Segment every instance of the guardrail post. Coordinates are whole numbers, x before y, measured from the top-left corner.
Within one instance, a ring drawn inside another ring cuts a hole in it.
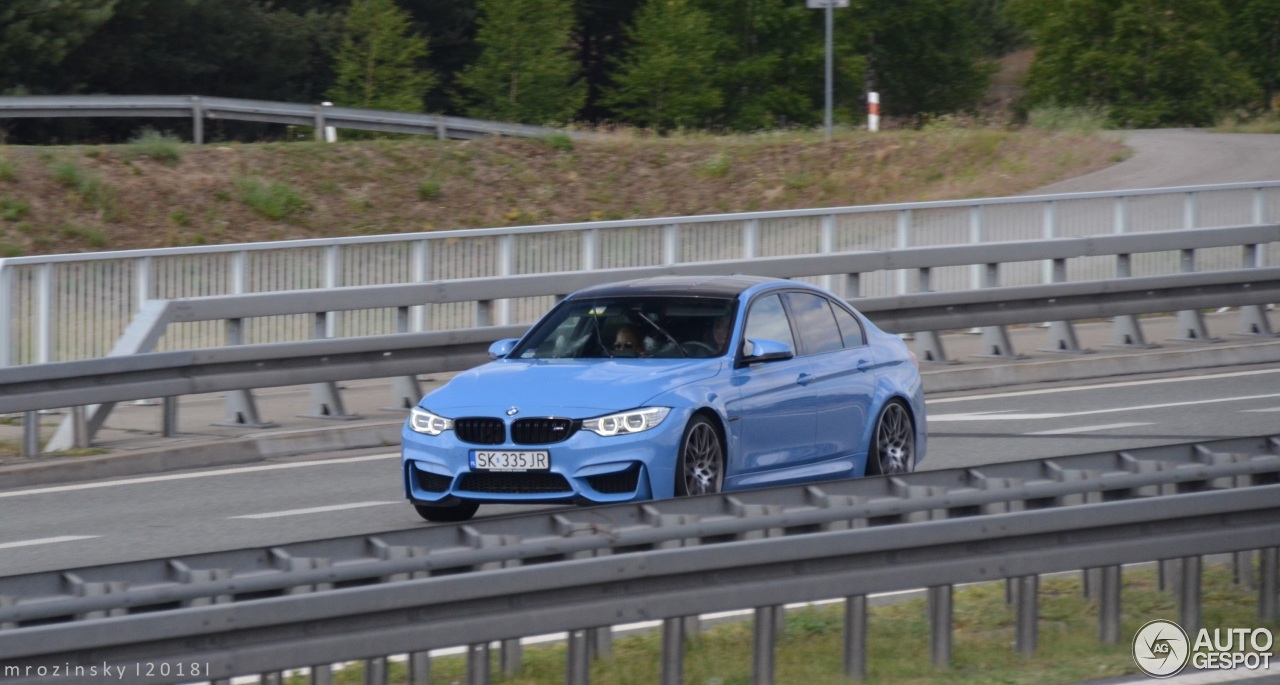
[[[1240,308],[1242,327],[1234,334],[1240,336],[1254,336],[1271,337],[1275,336],[1263,305],[1247,305]],[[1262,252],[1259,245],[1243,245],[1243,268],[1257,268],[1261,266]]]
[[[226,418],[213,424],[227,426],[241,426],[253,428],[277,428],[278,424],[262,421],[259,415],[254,397],[251,390],[246,389],[228,391],[225,397]],[[225,321],[226,329],[226,339],[228,345],[238,345],[244,343],[243,319],[229,319]]]
[[[685,646],[684,619],[680,617],[663,619],[662,626],[661,661],[661,685],[683,685],[683,669]]]
[[[1233,555],[1233,580],[1235,584],[1245,589],[1251,589],[1255,588],[1253,574],[1253,557],[1254,555],[1252,550],[1237,551]]]
[[[1120,644],[1121,599],[1121,574],[1122,570],[1120,566],[1108,566],[1100,569],[1099,616],[1099,631],[1100,641],[1104,644]]]
[[[1059,320],[1050,322],[1048,330],[1048,348],[1041,351],[1083,354],[1093,351],[1081,349],[1072,322]],[[1062,283],[1067,281],[1066,274],[1066,259],[1055,259],[1049,261],[1050,269],[1050,282],[1055,283]]]
[[[948,359],[940,336],[937,331],[920,331],[915,333],[915,347],[918,358],[924,361],[940,363],[958,363]],[[917,292],[922,293],[932,292],[932,270],[928,267],[920,267],[918,271],[918,281]]]
[[[904,249],[911,246],[912,240],[913,212],[909,209],[898,210],[896,223],[895,248]],[[895,294],[906,294],[908,285],[908,275],[905,270],[897,270],[895,289]]]
[[[429,685],[430,681],[431,661],[429,652],[425,651],[411,653],[408,655],[407,668],[407,681],[408,685]]]
[[[588,685],[590,680],[590,657],[587,630],[569,630],[567,641],[568,645],[566,657],[566,685]]]
[[[952,648],[952,605],[953,589],[951,585],[929,587],[927,591],[927,609],[930,626],[930,647],[931,661],[935,666],[944,667],[949,665]]]
[[[821,217],[820,232],[820,246],[819,250],[821,254],[830,254],[835,252],[835,238],[836,216],[829,214]],[[836,279],[834,275],[829,274],[822,277],[822,286],[829,290],[835,291],[837,286]]]
[[[3,259],[0,259],[0,369],[14,364],[12,339],[13,309],[13,268],[3,264]]]
[[[1280,548],[1273,547],[1260,550],[1260,561],[1259,565],[1260,575],[1258,587],[1259,595],[1258,608],[1260,623],[1274,623],[1280,616],[1280,609],[1278,609],[1278,567],[1280,567]]]
[[[1024,657],[1032,656],[1037,648],[1038,632],[1038,575],[1032,575],[1015,578],[1015,595],[1016,628],[1015,647],[1017,652]]]
[[[204,141],[203,119],[204,119],[203,107],[201,98],[194,95],[191,99],[192,120],[193,128],[193,144],[198,145],[202,145]]]
[[[83,449],[90,446],[89,431],[86,419],[85,407],[81,404],[70,408],[72,431],[72,443],[75,448]]]
[[[867,673],[867,599],[865,595],[846,596],[844,617],[845,629],[844,634],[845,640],[843,670],[845,676],[853,680],[865,680]]]
[[[394,410],[411,410],[424,395],[419,378],[415,375],[399,376],[393,379],[391,392],[392,404],[385,409]],[[410,307],[398,307],[397,312],[397,333],[405,333],[410,332]]]
[[[663,227],[662,242],[662,265],[673,265],[679,263],[680,259],[680,224],[671,224]]]
[[[1222,342],[1222,339],[1212,337],[1208,332],[1202,315],[1199,310],[1185,310],[1177,312],[1177,325],[1181,334],[1171,339],[1188,342]],[[1181,257],[1181,273],[1195,273],[1195,250],[1185,249],[1180,251]]]
[[[310,384],[311,412],[299,416],[307,418],[330,420],[355,420],[363,418],[359,415],[349,414],[346,410],[337,383],[333,381],[325,381]],[[327,313],[316,313],[314,321],[314,339],[324,339],[332,321]]]
[[[26,458],[38,458],[40,455],[40,442],[39,419],[40,415],[38,411],[28,411],[23,413],[23,431],[22,456]]]
[[[1137,317],[1133,315],[1122,315],[1114,318],[1113,322],[1114,330],[1113,342],[1108,346],[1119,347],[1149,349],[1158,347],[1158,345],[1147,343]],[[1117,254],[1116,259],[1116,278],[1127,278],[1131,276],[1132,266],[1132,254]]]
[[[759,255],[759,238],[760,228],[758,219],[748,219],[743,224],[743,237],[742,239],[743,249],[742,259],[753,259]],[[845,297],[850,297],[847,293]]]
[[[984,352],[975,356],[984,357],[1007,358],[1018,359],[1024,356],[1016,355],[1004,325],[983,327],[982,332],[982,345]],[[983,288],[996,288],[999,284],[999,263],[990,263],[985,265],[985,276],[983,284]]]
[[[515,273],[515,236],[511,234],[500,236],[499,241],[498,270],[500,276],[509,276]],[[496,318],[498,325],[506,325],[511,323],[511,300],[507,299],[497,300]]]
[[[387,658],[385,656],[365,659],[363,669],[363,681],[364,685],[387,685],[389,678],[389,671]]]
[[[490,647],[488,643],[472,644],[467,647],[467,679],[468,685],[489,685],[491,681],[490,672]],[[572,642],[569,647],[572,651]]]
[[[1179,624],[1190,636],[1198,633],[1201,622],[1202,576],[1202,561],[1200,556],[1193,556],[1180,559],[1181,577],[1179,585]]]
[[[769,606],[767,607],[757,607],[754,611],[752,669],[752,685],[773,685],[775,674],[775,651],[777,635],[777,622],[776,614],[781,611],[781,607]]]

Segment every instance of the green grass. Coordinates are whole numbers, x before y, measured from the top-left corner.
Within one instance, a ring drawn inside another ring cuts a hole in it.
[[[1061,131],[1082,134],[1092,134],[1107,129],[1108,112],[1105,108],[1095,107],[1042,106],[1031,110],[1028,115],[1028,123],[1031,127],[1043,130],[1056,132]]]
[[[534,139],[539,142],[555,150],[566,152],[572,152],[574,149],[574,143],[571,137],[565,134],[558,133],[554,133]]]
[[[7,156],[0,156],[0,181],[7,182],[12,182],[16,180],[17,176],[17,164],[13,159]]]
[[[10,222],[19,221],[29,213],[30,206],[25,200],[13,198],[6,196],[0,198],[0,219]]]
[[[83,169],[74,160],[62,160],[55,163],[52,170],[54,179],[61,185],[70,189],[92,205],[104,207],[110,204],[112,197],[111,191],[97,175]]]
[[[706,178],[722,178],[728,175],[731,170],[733,165],[733,161],[731,157],[723,152],[719,152],[706,161],[698,168],[697,173]]]
[[[435,181],[428,180],[420,183],[417,190],[419,200],[428,201],[439,197],[442,191],[442,187],[440,183]]]
[[[1128,642],[1141,625],[1156,618],[1178,619],[1175,595],[1157,590],[1155,570],[1126,570],[1123,577],[1121,644],[1099,644],[1097,605],[1082,598],[1079,574],[1043,579],[1040,589],[1039,649],[1026,659],[1013,651],[1015,620],[1012,608],[1005,605],[1004,583],[996,582],[957,588],[953,602],[953,660],[948,668],[935,668],[929,660],[929,627],[923,598],[870,607],[868,621],[868,683],[983,685],[990,683],[1048,685],[1137,673]],[[789,612],[776,651],[776,682],[780,685],[848,685],[842,673],[843,606],[836,604]],[[750,619],[704,630],[686,643],[684,681],[692,685],[746,685],[751,682],[752,628]],[[660,681],[661,636],[657,631],[614,639],[612,656],[593,661],[590,681],[599,685],[648,685]],[[1233,585],[1230,566],[1204,567],[1202,626],[1209,627],[1257,627],[1256,593]],[[522,670],[515,676],[502,676],[495,649],[491,669],[495,682],[516,685],[550,685],[564,682],[565,646],[555,644],[524,649]],[[466,682],[464,657],[441,657],[431,660],[431,683],[446,684]],[[334,672],[334,683],[351,685],[362,682],[362,668],[355,664]],[[406,672],[402,662],[390,665],[391,683],[405,682]],[[287,681],[299,685],[306,681],[299,676]]]
[[[175,165],[181,161],[182,155],[182,141],[173,134],[162,132],[149,128],[144,128],[140,133],[130,140],[129,149],[133,155],[147,158],[166,165]]]
[[[94,248],[104,247],[108,242],[108,237],[104,232],[96,228],[71,225],[66,225],[62,227],[62,235],[66,238],[73,240],[81,241]]]
[[[268,181],[258,177],[241,177],[234,182],[241,202],[266,218],[278,221],[292,219],[307,209],[308,204],[297,191],[285,183],[277,181]]]

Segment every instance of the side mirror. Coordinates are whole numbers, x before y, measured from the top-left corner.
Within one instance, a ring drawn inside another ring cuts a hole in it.
[[[768,339],[748,339],[744,348],[744,357],[743,362],[749,364],[790,359],[794,357],[794,352],[790,345],[776,340]]]
[[[504,339],[494,342],[488,349],[488,354],[491,359],[495,360],[505,357],[510,354],[515,347],[519,340],[517,339]]]

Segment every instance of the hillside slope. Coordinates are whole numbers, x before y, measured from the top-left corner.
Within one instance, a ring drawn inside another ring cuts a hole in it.
[[[664,139],[622,136],[598,142],[504,139],[459,142],[417,138],[341,142],[336,144],[288,143],[191,146],[163,140],[120,146],[0,147],[0,256],[9,256],[425,231],[435,230],[1011,195],[1113,164],[1128,155],[1122,144],[1102,138],[1035,130],[955,129],[846,133],[826,144],[810,133],[734,137],[680,137]]]

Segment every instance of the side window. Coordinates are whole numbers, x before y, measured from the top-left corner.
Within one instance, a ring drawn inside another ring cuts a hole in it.
[[[855,317],[842,307],[833,305],[833,307],[845,347],[849,348],[862,346],[866,344],[865,336],[861,324]]]
[[[770,339],[785,343],[791,346],[792,350],[796,349],[795,341],[779,295],[773,294],[756,300],[751,306],[746,322],[744,337],[748,339]]]
[[[841,332],[833,315],[831,306],[825,297],[808,293],[791,292],[786,294],[787,300],[803,343],[805,354],[818,354],[842,349],[844,346]]]

